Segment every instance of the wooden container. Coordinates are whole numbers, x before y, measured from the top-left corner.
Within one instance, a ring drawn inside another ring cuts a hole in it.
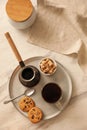
[[[36,17],[36,13],[35,9],[30,0],[8,0],[8,2],[6,4],[6,12],[8,16],[9,20],[9,21],[15,28],[20,29],[24,29],[30,27],[34,22]]]

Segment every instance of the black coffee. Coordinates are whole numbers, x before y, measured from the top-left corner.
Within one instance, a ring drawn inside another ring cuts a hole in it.
[[[45,100],[46,101],[50,103],[54,103],[55,102],[59,99],[60,99],[62,93],[61,89],[58,84],[54,83],[49,83],[45,85],[42,90],[42,96]]]
[[[30,80],[34,75],[34,73],[32,69],[33,68],[25,68],[22,73],[22,77],[26,80]]]

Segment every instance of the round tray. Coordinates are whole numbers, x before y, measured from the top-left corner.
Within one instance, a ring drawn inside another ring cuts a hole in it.
[[[70,100],[72,92],[72,84],[71,79],[68,73],[67,74],[67,70],[57,61],[56,60],[57,64],[57,70],[53,75],[49,76],[43,75],[45,74],[39,73],[41,74],[41,78],[39,83],[36,86],[32,87],[36,90],[35,92],[31,97],[35,102],[36,106],[38,106],[43,112],[44,116],[43,118],[44,120],[49,119],[56,116],[61,113],[64,108],[66,107]],[[58,83],[61,88],[63,92],[63,95],[60,102],[58,101],[55,103],[47,103],[42,97],[42,96],[41,92],[43,87],[48,83],[51,82]],[[18,75],[19,75],[19,72],[21,68],[19,65],[14,71],[11,77],[9,84],[9,92],[10,98],[13,98],[23,93],[24,93],[24,91],[28,88],[24,86],[20,83]],[[32,65],[38,68],[40,72],[39,65],[39,64],[41,60],[44,57],[34,57],[30,58],[24,61],[27,67],[27,65]],[[28,117],[27,113],[20,110],[19,105],[18,107],[18,102],[21,97],[13,101],[13,103],[17,110],[22,114],[27,117]]]

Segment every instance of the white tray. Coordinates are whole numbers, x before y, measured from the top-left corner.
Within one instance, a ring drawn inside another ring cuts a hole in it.
[[[71,97],[72,91],[72,84],[71,79],[68,73],[67,74],[67,70],[57,61],[56,61],[58,65],[57,70],[54,74],[50,76],[46,76],[41,73],[39,74],[41,74],[41,78],[39,83],[35,86],[32,88],[36,89],[36,91],[31,97],[35,102],[36,106],[40,107],[43,112],[44,116],[43,118],[44,120],[49,119],[58,115],[62,112],[69,102]],[[63,96],[59,104],[58,100],[56,103],[48,103],[42,98],[41,91],[44,86],[45,85],[50,82],[58,83],[61,88],[63,92]],[[10,98],[13,98],[23,93],[27,88],[20,83],[18,75],[21,68],[19,65],[14,71],[11,77],[9,84],[9,92]],[[24,61],[26,65],[32,65],[36,67],[40,70],[39,68],[39,64],[40,60],[44,57],[33,57],[31,58],[30,58]],[[27,117],[28,117],[26,112],[22,112],[18,106],[18,102],[21,97],[13,101],[13,103],[17,110],[22,114]]]

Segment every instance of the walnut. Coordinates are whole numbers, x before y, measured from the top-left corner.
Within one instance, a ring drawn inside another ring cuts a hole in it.
[[[56,66],[55,62],[51,59],[50,58],[47,58],[43,59],[40,63],[40,68],[42,72],[46,74],[50,74],[54,73],[55,69],[56,71]]]

